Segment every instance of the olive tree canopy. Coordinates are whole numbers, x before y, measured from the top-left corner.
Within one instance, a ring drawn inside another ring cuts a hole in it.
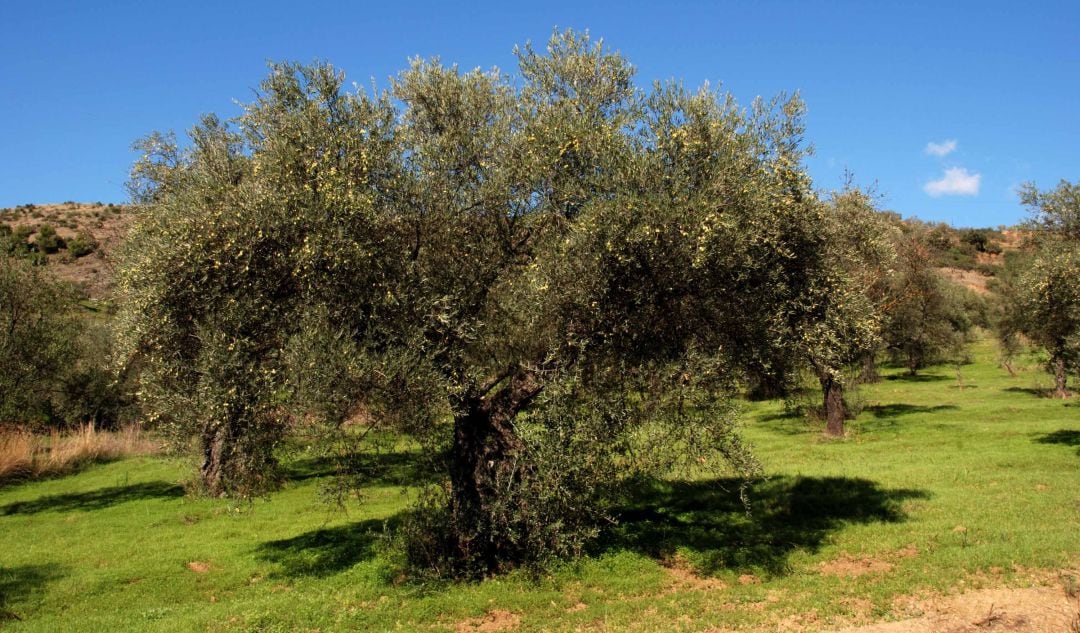
[[[1055,379],[1055,395],[1063,399],[1070,395],[1067,386],[1068,374],[1080,374],[1080,186],[1063,180],[1052,190],[1040,191],[1031,182],[1023,186],[1020,196],[1021,202],[1029,207],[1032,216],[1029,225],[1035,233],[1035,252],[1032,258],[1022,262],[1023,268],[1014,274],[1004,289],[1006,307],[999,334],[1006,340],[1016,333],[1021,333],[1048,353],[1050,370]]]
[[[457,573],[480,573],[547,555],[572,552],[593,530],[616,483],[635,474],[664,472],[680,461],[753,473],[757,466],[738,439],[731,396],[748,366],[766,370],[825,347],[815,320],[836,317],[829,336],[846,337],[843,303],[824,304],[820,297],[844,287],[830,248],[835,213],[813,195],[802,165],[802,105],[797,97],[757,103],[743,110],[721,92],[662,83],[641,91],[628,61],[587,36],[568,32],[554,35],[545,52],[520,48],[518,77],[415,60],[385,94],[343,91],[343,76],[330,66],[273,65],[255,101],[233,122],[208,117],[192,131],[187,150],[165,135],[147,137],[131,186],[141,214],[125,248],[121,279],[124,302],[120,327],[129,357],[144,359],[144,401],[159,423],[200,438],[203,483],[212,494],[252,494],[275,484],[275,448],[291,427],[312,423],[337,442],[377,437],[385,430],[415,438],[442,466],[447,480],[425,499],[440,521],[410,552],[425,563]],[[823,365],[846,362],[820,351]]]

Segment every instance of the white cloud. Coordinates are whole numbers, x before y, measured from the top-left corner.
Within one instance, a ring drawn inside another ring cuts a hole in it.
[[[957,146],[957,141],[954,139],[948,139],[939,143],[933,142],[928,143],[924,151],[927,154],[939,157],[944,157],[956,150]]]
[[[944,175],[941,179],[930,181],[924,185],[925,192],[932,197],[939,197],[945,195],[962,195],[973,196],[979,193],[981,177],[980,173],[972,173],[961,167],[946,168]]]

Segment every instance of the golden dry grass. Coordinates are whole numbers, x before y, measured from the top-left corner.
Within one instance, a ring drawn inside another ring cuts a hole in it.
[[[115,432],[97,431],[93,425],[85,425],[67,434],[54,429],[49,435],[37,435],[23,428],[0,429],[0,480],[37,477],[65,473],[89,462],[104,461],[135,455],[149,454],[157,451],[157,445],[146,437],[134,426]]]

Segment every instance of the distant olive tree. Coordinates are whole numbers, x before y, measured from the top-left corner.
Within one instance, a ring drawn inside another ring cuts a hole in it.
[[[727,95],[670,84],[638,90],[628,61],[585,36],[569,32],[554,35],[545,52],[518,49],[520,79],[417,60],[384,93],[344,92],[342,75],[330,66],[274,65],[254,102],[232,123],[208,117],[192,130],[189,149],[160,133],[144,139],[132,182],[136,221],[122,252],[118,329],[126,356],[142,365],[142,395],[149,417],[181,438],[199,438],[202,484],[213,494],[256,494],[278,481],[275,451],[292,427],[310,425],[334,447],[399,433],[416,439],[446,479],[427,493],[407,550],[411,561],[453,574],[476,574],[576,551],[596,529],[620,480],[689,463],[753,474],[758,467],[738,438],[732,397],[746,368],[771,369],[810,358],[828,373],[846,362],[874,327],[845,280],[855,273],[846,250],[833,251],[842,213],[816,199],[802,165],[802,103],[796,98],[759,102],[744,111]]]
[[[0,375],[0,423],[30,424],[48,421],[53,415],[53,402],[59,388],[61,374],[75,357],[77,327],[70,310],[72,293],[66,286],[56,281],[40,268],[23,258],[0,253]]]
[[[974,326],[966,310],[962,293],[935,268],[926,233],[914,228],[899,239],[897,249],[897,268],[890,281],[887,317],[883,327],[883,339],[894,360],[906,366],[910,375],[936,362],[961,357],[966,343]]]

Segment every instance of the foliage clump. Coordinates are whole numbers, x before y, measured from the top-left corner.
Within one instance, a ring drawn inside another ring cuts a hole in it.
[[[913,231],[900,238],[898,268],[890,280],[890,304],[883,333],[886,348],[896,362],[903,364],[911,375],[933,363],[962,357],[964,345],[969,341],[974,326],[969,312],[978,310],[977,301],[969,298],[963,289],[945,279],[933,265],[926,238],[920,231]]]
[[[81,258],[94,252],[99,246],[97,239],[89,231],[80,231],[76,236],[67,241],[66,246],[70,255],[75,258]]]
[[[112,351],[112,340],[104,326],[79,318],[75,306],[77,295],[71,287],[55,279],[45,270],[23,257],[0,254],[0,319],[5,325],[0,331],[0,423],[53,428],[91,424],[100,429],[118,428],[122,423],[130,421],[134,405],[130,374],[115,375],[106,362]]]

